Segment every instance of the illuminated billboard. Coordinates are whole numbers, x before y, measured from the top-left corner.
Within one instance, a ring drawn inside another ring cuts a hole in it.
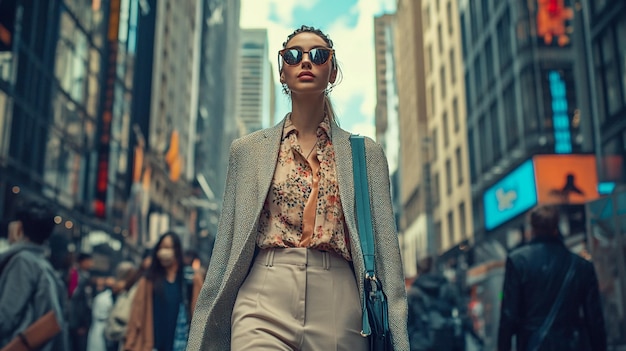
[[[485,224],[487,230],[493,229],[538,204],[584,204],[599,197],[597,172],[595,156],[578,154],[562,155],[550,154],[552,155],[537,155],[525,162],[490,188],[486,190],[483,197]]]
[[[595,158],[593,155],[541,155],[533,157],[535,169],[536,184],[538,203],[543,204],[583,204],[599,197],[597,189],[598,182]]]
[[[483,196],[485,223],[486,230],[490,230],[522,213],[537,204],[537,198],[534,167],[532,160],[528,160],[521,165],[490,188],[486,190]]]

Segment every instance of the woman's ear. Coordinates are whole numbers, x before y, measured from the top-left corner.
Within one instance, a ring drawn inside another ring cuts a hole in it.
[[[338,71],[337,68],[333,68],[333,69],[330,75],[329,79],[329,83],[334,84],[336,80]]]
[[[281,72],[280,75],[280,83],[283,84],[285,83],[285,77],[283,72]]]

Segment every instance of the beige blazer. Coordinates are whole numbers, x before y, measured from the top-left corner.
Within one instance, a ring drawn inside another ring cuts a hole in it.
[[[273,127],[252,133],[232,142],[223,206],[211,260],[192,321],[187,351],[230,350],[231,316],[238,290],[246,277],[255,253],[258,219],[271,184],[278,156],[284,120]],[[381,146],[366,137],[366,161],[370,187],[376,251],[376,268],[389,302],[389,319],[396,351],[409,351],[407,330],[407,302],[398,239],[392,209],[387,161]],[[364,266],[355,217],[355,200],[351,153],[350,134],[332,122],[331,137],[336,157],[338,184],[353,255],[353,262],[362,302]]]

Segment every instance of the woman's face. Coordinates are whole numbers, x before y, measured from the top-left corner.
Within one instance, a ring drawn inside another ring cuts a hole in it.
[[[333,69],[332,58],[322,65],[313,64],[308,53],[312,48],[328,48],[327,44],[321,37],[314,33],[304,32],[296,35],[287,43],[286,48],[296,48],[304,51],[301,62],[294,65],[288,65],[283,62],[280,79],[281,83],[286,83],[293,94],[319,93],[323,93],[329,84],[334,82],[336,78],[336,70]]]
[[[176,261],[173,241],[170,236],[166,236],[162,241],[158,248],[157,257],[162,266],[166,268],[171,267]]]

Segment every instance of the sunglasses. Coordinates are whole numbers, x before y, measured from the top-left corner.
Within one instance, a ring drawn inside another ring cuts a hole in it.
[[[287,48],[279,51],[279,54],[283,59],[286,64],[291,66],[299,64],[302,61],[304,53],[307,53],[311,62],[316,65],[322,65],[326,64],[333,54],[334,50],[326,48],[314,48],[308,51],[305,51],[300,48]]]

